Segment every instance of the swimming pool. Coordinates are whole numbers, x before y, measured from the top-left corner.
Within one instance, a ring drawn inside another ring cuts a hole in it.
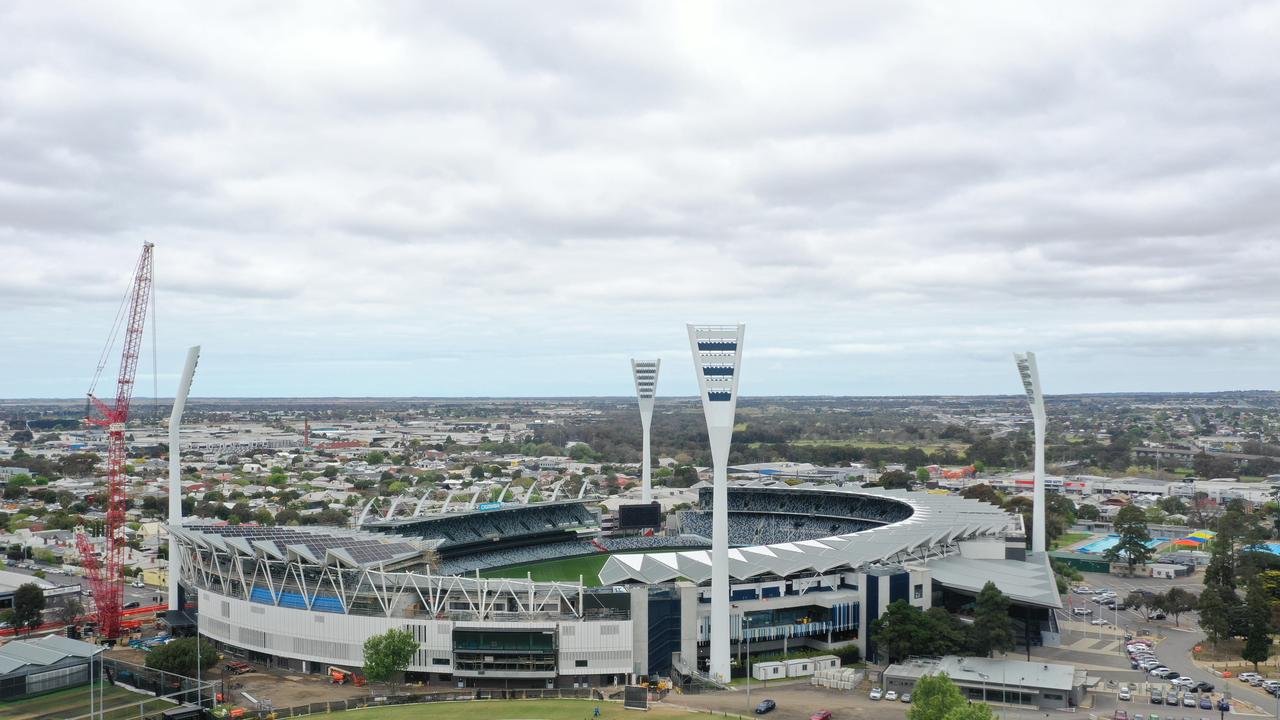
[[[1088,554],[1101,554],[1118,544],[1119,539],[1119,535],[1112,534],[1076,549],[1076,552]],[[1168,538],[1156,538],[1147,542],[1146,545],[1153,549],[1163,543],[1168,542]]]

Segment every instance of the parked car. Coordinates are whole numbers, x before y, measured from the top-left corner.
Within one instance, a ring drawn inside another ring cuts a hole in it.
[[[1199,704],[1199,708],[1202,709],[1213,710],[1213,704],[1210,698],[1206,695],[1200,697]]]
[[[1245,672],[1237,675],[1236,677],[1241,681],[1246,683],[1251,679],[1255,677],[1259,677],[1257,673],[1249,672]]]
[[[253,667],[248,663],[240,661],[228,661],[224,666],[227,671],[235,675],[239,675],[253,671]]]
[[[1178,694],[1174,691],[1171,690],[1166,693],[1165,702],[1166,705],[1176,706],[1180,704]]]
[[[1132,694],[1131,689],[1126,686],[1120,689],[1119,694],[1119,700],[1124,701],[1128,701],[1132,700]]]
[[[831,711],[827,710],[819,710],[810,715],[810,720],[831,720],[832,716]]]
[[[898,697],[897,692],[893,690],[890,690],[884,693],[884,700],[889,701],[897,701]]]
[[[1113,720],[1128,720],[1128,713],[1124,710],[1116,709],[1113,715]]]
[[[1100,626],[1107,625],[1108,623],[1104,618],[1098,618],[1091,621],[1091,625]]]
[[[1150,704],[1158,705],[1163,704],[1163,695],[1161,690],[1157,689],[1153,689],[1150,694]]]
[[[904,703],[910,704],[912,700],[912,695],[909,691],[901,695],[900,701]]]
[[[755,714],[762,715],[772,711],[776,708],[776,703],[771,699],[764,699],[755,707]]]
[[[123,609],[135,609],[141,607],[141,603],[137,601],[133,601],[123,605]]]
[[[1147,619],[1152,620],[1161,620],[1166,619],[1166,614],[1162,612],[1157,611],[1155,612],[1149,612],[1147,615]]]
[[[1083,607],[1076,607],[1072,609],[1072,613],[1077,616],[1084,616],[1091,615],[1093,611],[1089,608]]]
[[[1183,696],[1183,701],[1182,703],[1184,707],[1193,707],[1193,708],[1197,706],[1197,698],[1194,694],[1188,693]]]
[[[1195,692],[1206,693],[1214,691],[1214,685],[1205,681],[1201,681],[1193,685],[1191,689]]]
[[[881,700],[883,695],[883,691],[880,687],[875,687],[870,690],[869,697],[872,700],[877,701]]]
[[[135,580],[131,585],[132,587],[137,588],[144,588],[147,586],[140,580]]]

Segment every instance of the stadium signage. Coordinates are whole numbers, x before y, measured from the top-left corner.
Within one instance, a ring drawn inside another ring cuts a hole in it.
[[[503,504],[500,502],[489,502],[487,503],[481,503],[476,506],[478,510],[483,511],[493,510],[501,508]]]

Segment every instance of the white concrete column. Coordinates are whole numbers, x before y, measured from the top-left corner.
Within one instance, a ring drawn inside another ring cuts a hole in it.
[[[651,479],[651,422],[655,402],[656,386],[660,365],[660,358],[649,361],[640,361],[632,359],[633,378],[635,382],[642,427],[642,461],[641,475],[642,503],[652,502]]]
[[[727,465],[735,419],[739,375],[745,325],[731,326],[687,326],[706,421],[713,464],[713,477],[710,657],[710,676],[721,682],[729,682],[730,676],[729,591]]]
[[[180,433],[181,420],[192,382],[200,351],[200,346],[192,346],[188,351],[184,367],[175,396],[169,424],[169,452],[168,521],[170,526],[180,525],[182,520],[181,503],[181,466]],[[166,571],[167,575],[168,595],[167,604],[169,610],[178,610],[179,582],[181,563],[180,551],[176,538],[170,532],[168,547],[169,556]]]
[[[1024,353],[1015,353],[1014,357],[1032,413],[1034,429],[1034,449],[1032,535],[1032,552],[1042,553],[1046,551],[1045,516],[1045,444],[1046,414],[1035,354],[1029,351]]]

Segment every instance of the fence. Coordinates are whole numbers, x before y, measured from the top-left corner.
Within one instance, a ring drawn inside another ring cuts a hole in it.
[[[450,702],[500,700],[575,699],[608,702],[599,691],[582,688],[578,689],[474,689],[422,694],[412,694],[384,697],[365,697],[314,703],[284,708],[263,708],[252,710],[244,717],[251,718],[287,718],[381,706],[423,704],[438,702]]]

